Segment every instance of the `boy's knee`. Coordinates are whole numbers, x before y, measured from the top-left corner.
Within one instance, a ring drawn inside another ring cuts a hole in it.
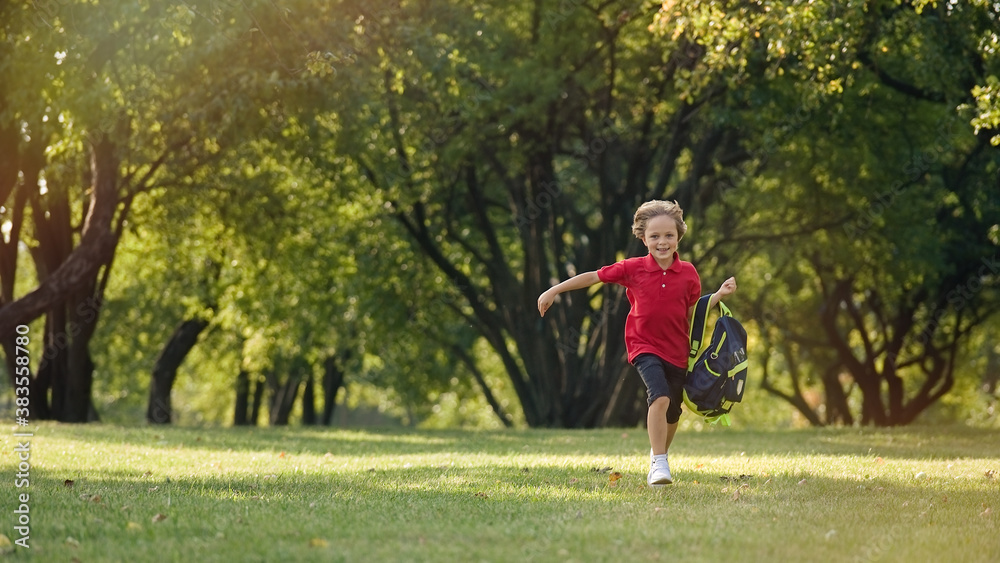
[[[670,398],[667,396],[660,396],[653,400],[649,407],[651,409],[666,411],[670,405]]]

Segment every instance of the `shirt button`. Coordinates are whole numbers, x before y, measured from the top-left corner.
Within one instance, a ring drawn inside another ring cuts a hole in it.
[[[664,288],[665,288],[665,284],[664,284],[662,285],[660,286]]]

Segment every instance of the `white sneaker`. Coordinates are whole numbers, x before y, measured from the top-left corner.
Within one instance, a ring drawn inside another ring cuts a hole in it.
[[[654,487],[659,487],[673,483],[668,462],[665,456],[663,458],[658,460],[654,459],[651,464],[651,468],[648,475],[647,481],[649,486]]]

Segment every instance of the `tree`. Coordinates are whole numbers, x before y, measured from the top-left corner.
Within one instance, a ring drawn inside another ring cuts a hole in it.
[[[344,16],[361,22],[352,43],[328,50],[351,64],[331,67],[330,80],[338,86],[330,102],[329,132],[338,150],[362,176],[356,189],[377,195],[404,229],[416,250],[430,260],[460,299],[449,307],[491,347],[514,385],[529,425],[578,427],[637,423],[646,408],[636,378],[627,376],[622,333],[627,306],[619,288],[610,287],[566,297],[552,318],[539,319],[534,300],[555,280],[614,261],[622,253],[640,249],[630,232],[631,216],[638,204],[650,198],[676,197],[694,218],[700,215],[712,196],[699,193],[700,180],[717,166],[740,160],[732,130],[714,121],[708,108],[724,90],[714,87],[688,95],[677,84],[678,77],[704,54],[695,44],[664,54],[653,46],[647,29],[653,12],[636,11],[631,3],[607,2],[597,9],[584,4],[551,11],[534,1],[493,6],[456,2],[419,7],[373,6]]]
[[[736,58],[720,57],[709,70],[727,73],[745,85],[742,104],[751,127],[760,127],[746,136],[774,140],[753,151],[753,157],[712,224],[739,225],[731,237],[724,229],[716,239],[725,249],[713,250],[721,259],[764,253],[770,266],[755,263],[747,270],[767,276],[772,282],[758,286],[755,307],[762,326],[764,385],[817,423],[907,424],[952,389],[960,346],[996,312],[996,271],[989,257],[996,255],[1000,212],[995,185],[1000,155],[989,147],[989,135],[968,128],[968,112],[999,62],[986,45],[996,41],[996,6],[877,2],[861,7],[830,3],[780,3],[767,10],[731,3],[665,3],[660,18],[665,33],[705,44],[710,53],[741,53]],[[815,384],[824,390],[824,405],[809,404],[803,390]],[[786,375],[786,384],[775,384],[774,373]],[[786,107],[803,108],[790,115]],[[776,249],[774,240],[790,246]]]
[[[0,199],[3,223],[11,225],[0,264],[3,293],[0,299],[0,336],[10,357],[9,341],[15,327],[45,315],[44,354],[31,388],[33,416],[77,422],[94,418],[91,391],[94,366],[88,345],[95,332],[117,245],[125,230],[135,198],[154,189],[185,184],[190,174],[261,125],[261,111],[277,78],[268,67],[254,73],[262,45],[241,32],[248,20],[238,9],[203,2],[170,8],[112,2],[108,3],[18,4],[4,6],[2,83],[6,86],[0,93],[0,130],[6,156]],[[28,292],[14,288],[20,245],[30,246],[38,285]],[[245,119],[233,119],[232,109],[245,113]]]

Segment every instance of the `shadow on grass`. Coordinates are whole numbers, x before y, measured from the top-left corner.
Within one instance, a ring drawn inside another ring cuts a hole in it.
[[[643,428],[582,430],[540,429],[488,431],[388,429],[335,429],[310,427],[256,428],[190,428],[145,426],[130,428],[102,425],[50,424],[41,425],[36,435],[76,439],[93,443],[122,444],[153,448],[187,448],[222,451],[250,451],[355,456],[387,450],[396,455],[453,453],[506,455],[519,452],[529,453],[543,451],[555,455],[623,456],[649,451],[646,434]],[[673,450],[686,455],[795,455],[799,454],[875,456],[913,459],[1000,458],[1000,430],[976,429],[962,426],[870,429],[828,428],[794,430],[753,431],[725,428],[678,432]]]

